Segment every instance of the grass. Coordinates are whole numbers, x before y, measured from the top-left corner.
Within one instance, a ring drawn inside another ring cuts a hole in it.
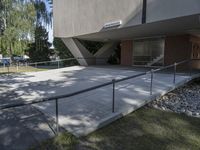
[[[67,150],[123,150],[188,150],[200,150],[200,119],[196,118],[189,117],[185,115],[168,112],[161,111],[156,109],[150,108],[145,107],[107,126],[85,137],[78,139],[67,133],[62,134],[41,144],[33,149],[39,149],[58,150],[62,149]]]
[[[17,70],[17,67],[9,67],[9,70],[7,67],[3,68],[4,67],[0,68],[0,75],[3,74],[8,74],[8,72],[11,73],[18,73],[27,72],[31,72],[44,71],[49,69],[34,68],[36,67],[29,66],[25,67],[27,66],[20,66]]]
[[[30,150],[39,150],[37,149],[44,150],[59,150],[63,149],[68,150],[72,150],[76,149],[77,143],[78,145],[78,140],[72,135],[68,133],[65,133],[61,134],[52,139],[50,139],[41,143],[40,145],[33,148],[30,148]]]

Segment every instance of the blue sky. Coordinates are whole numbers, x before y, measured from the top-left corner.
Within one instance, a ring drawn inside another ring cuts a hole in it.
[[[51,27],[47,27],[47,29],[49,33],[49,42],[51,42],[52,44],[53,40],[53,26]],[[47,1],[45,0],[44,0],[47,6],[48,11],[51,11],[51,9]]]

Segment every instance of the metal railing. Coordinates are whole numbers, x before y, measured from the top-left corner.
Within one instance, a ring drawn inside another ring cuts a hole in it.
[[[153,86],[154,74],[157,72],[171,68],[174,68],[173,83],[175,84],[176,82],[177,66],[185,63],[189,63],[190,64],[192,60],[188,60],[180,62],[164,67],[163,67],[146,72],[135,75],[120,79],[113,79],[112,81],[102,84],[95,86],[71,93],[63,95],[47,98],[42,99],[40,100],[36,100],[28,102],[24,102],[16,104],[9,104],[0,106],[0,110],[8,109],[16,107],[20,107],[28,105],[30,105],[47,102],[51,101],[55,101],[55,105],[56,109],[55,108],[56,118],[55,120],[56,124],[56,133],[59,133],[59,109],[58,102],[60,99],[69,98],[73,96],[74,96],[91,91],[104,87],[110,85],[112,85],[112,113],[115,113],[115,105],[116,83],[117,83],[131,79],[132,79],[149,74],[151,75],[150,88],[150,95],[153,95]],[[192,69],[190,67],[190,76],[191,74]]]
[[[55,60],[48,61],[36,62],[32,63],[26,62],[15,62],[11,64],[6,65],[5,63],[0,63],[0,68],[2,71],[0,70],[0,73],[5,73],[9,74],[11,72],[19,72],[20,70],[20,67],[25,67],[21,69],[22,70],[27,71],[32,68],[28,68],[31,67],[35,69],[58,69],[62,67],[67,67],[62,63],[67,62],[65,63],[69,65],[68,66],[74,65],[78,65],[78,60],[79,61],[84,60],[88,60],[93,61],[91,60],[98,61],[105,61],[109,58],[105,57],[101,57],[95,58],[93,57],[89,58],[91,57],[86,58],[78,57],[76,58],[71,58]],[[77,63],[72,63],[74,60],[74,62],[76,61]]]
[[[153,95],[153,91],[152,93],[153,89],[153,85],[154,73],[165,70],[171,68],[173,69],[173,82],[175,85],[176,81],[177,67],[179,65],[186,64],[184,63],[189,63],[189,69],[190,67],[189,71],[190,73],[189,73],[191,77],[191,71],[192,71],[191,68],[190,62],[193,60],[184,60],[186,61],[182,61],[177,63],[175,62],[174,64],[163,67],[157,69],[153,69],[150,71],[151,77],[150,91],[150,95]]]
[[[36,62],[32,63],[24,62],[25,63],[16,62],[13,64],[7,64],[9,65],[2,64],[2,68],[1,66],[0,69],[3,69],[3,72],[7,73],[6,72],[9,74],[12,67],[12,71],[17,72],[21,71],[20,70],[20,67],[25,67],[23,68],[26,72],[26,68],[28,70],[29,68],[27,67],[34,67],[36,69],[41,69],[39,68],[40,64],[41,66],[43,65],[47,67],[50,66],[54,67],[54,69],[58,69],[62,67],[61,64],[65,62],[69,62],[68,63],[71,61],[76,60],[76,58],[67,58],[69,59],[64,59],[54,60],[48,61]]]
[[[75,60],[77,59],[73,58],[69,58],[67,59],[61,59],[49,61],[38,62],[30,63],[26,63],[30,66],[35,65],[37,68],[38,65],[50,63],[57,63],[57,68],[60,68],[60,62],[68,61]]]

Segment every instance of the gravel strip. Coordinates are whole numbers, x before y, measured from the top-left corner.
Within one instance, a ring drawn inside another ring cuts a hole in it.
[[[179,88],[165,95],[158,99],[157,99],[151,103],[148,104],[148,106],[158,109],[166,111],[169,111],[179,113],[183,113],[189,116],[197,117],[200,118],[200,78],[191,82],[186,85]]]

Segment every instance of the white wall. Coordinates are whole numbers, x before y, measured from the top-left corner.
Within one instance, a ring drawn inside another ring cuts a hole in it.
[[[186,16],[196,14],[200,14],[200,0],[147,0],[147,22],[153,22],[168,19],[184,16]]]
[[[120,27],[126,27],[141,24],[142,12],[142,4],[143,0],[54,0],[54,36],[59,37],[65,37],[63,38],[71,37],[93,33],[101,32],[104,24],[110,22],[118,20],[122,20],[124,24]],[[173,18],[195,14],[200,14],[200,0],[147,0],[147,22],[153,22]]]
[[[54,0],[54,36],[61,37],[69,37],[91,33],[93,33],[101,31],[105,23],[111,22],[113,21],[122,20],[124,24],[128,24],[131,19],[131,24],[140,24],[141,22],[141,14],[140,14],[142,7],[142,0]]]

